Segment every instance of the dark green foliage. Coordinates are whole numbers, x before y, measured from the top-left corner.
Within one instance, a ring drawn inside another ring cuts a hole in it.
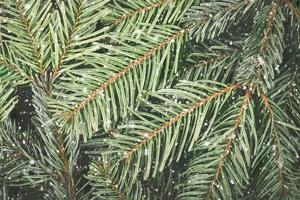
[[[33,190],[43,199],[76,200],[100,199],[115,200],[153,200],[170,199],[187,200],[210,199],[283,199],[296,200],[300,198],[300,171],[299,167],[300,139],[300,60],[300,20],[299,1],[295,0],[120,0],[0,0],[0,183],[1,189],[0,198],[8,199],[14,196],[11,191],[18,190]],[[30,114],[25,113],[29,110],[21,107],[23,99],[16,94],[23,88],[29,89],[33,96],[26,100],[30,106]],[[24,112],[27,119],[22,119],[16,115]],[[20,121],[28,122],[27,127],[20,126]]]

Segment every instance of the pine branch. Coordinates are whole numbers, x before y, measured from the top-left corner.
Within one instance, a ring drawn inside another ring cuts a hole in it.
[[[30,41],[33,52],[34,55],[39,68],[40,72],[44,78],[45,75],[45,68],[42,62],[41,58],[41,54],[40,50],[37,46],[31,29],[29,24],[29,20],[27,16],[26,17],[24,7],[22,1],[23,0],[16,0],[16,6],[22,19],[22,21],[25,27],[27,34],[28,37]]]
[[[94,43],[99,41],[107,36],[103,33],[109,28],[105,27],[100,30],[97,25],[103,17],[105,17],[110,11],[103,6],[110,0],[85,1],[87,0],[76,0],[75,2],[63,1],[59,2],[58,5],[59,11],[54,14],[53,26],[51,26],[51,33],[53,41],[52,52],[54,54],[52,62],[53,66],[51,76],[51,83],[53,84],[56,79],[66,70],[69,63],[75,64],[79,62],[76,58],[88,55],[98,50],[97,46]],[[50,94],[52,91],[52,85],[50,85],[49,92]],[[71,18],[67,18],[70,14]]]
[[[94,187],[93,190],[92,188],[94,196],[107,199],[113,200],[117,199],[122,200],[126,200],[125,194],[120,190],[110,174],[110,170],[111,166],[108,165],[110,164],[105,164],[98,162],[94,162],[90,164],[90,169],[86,178],[91,181],[90,185]]]
[[[226,31],[231,26],[233,22],[237,20],[241,20],[240,18],[244,15],[243,10],[251,10],[250,8],[257,4],[257,1],[253,1],[249,2],[244,0],[229,0],[231,1],[224,0],[215,1],[210,3],[203,2],[198,6],[192,6],[185,15],[185,16],[181,21],[191,28],[191,35],[195,36],[196,41],[203,41],[206,39],[212,39],[218,37],[222,33]]]
[[[276,127],[272,126],[273,130],[272,131],[273,141],[272,141],[275,146],[275,159],[278,170],[279,177],[281,188],[281,192],[285,197],[287,194],[287,190],[284,183],[284,179],[283,166],[282,161],[279,160],[280,156],[278,140],[279,139],[278,136],[277,132]],[[267,99],[266,95],[262,92],[261,91],[261,96],[260,96],[264,106],[267,111],[272,124],[274,123],[273,112]]]
[[[262,55],[265,54],[268,47],[269,41],[271,36],[270,36],[274,27],[274,22],[276,18],[274,17],[276,16],[279,5],[277,4],[280,3],[276,0],[272,2],[272,5],[268,14],[267,24],[266,31],[265,31],[263,40],[260,52]]]
[[[269,90],[274,87],[275,69],[279,68],[282,62],[285,45],[285,39],[284,41],[285,34],[284,21],[287,19],[284,15],[280,6],[280,2],[273,1],[271,5],[264,3],[261,10],[257,14],[254,19],[253,28],[245,42],[243,57],[243,59],[241,63],[241,67],[239,67],[237,77],[237,81],[242,82],[246,84],[254,83],[265,92]]]
[[[7,59],[3,58],[0,58],[0,65],[3,64],[5,65],[7,69],[11,69],[13,71],[17,74],[32,82],[34,82],[35,81],[33,77],[30,75],[29,75],[22,71],[20,69],[18,66],[11,62]]]
[[[73,178],[69,175],[71,174],[69,170],[70,168],[68,157],[66,156],[65,151],[63,139],[62,135],[58,127],[56,127],[57,129],[55,132],[56,142],[57,140],[58,146],[59,156],[63,163],[63,165],[64,175],[68,183],[68,187],[70,194],[70,198],[71,200],[75,200],[77,199],[76,194],[76,189]]]
[[[34,88],[34,101],[33,101],[36,112],[35,121],[36,126],[42,125],[43,129],[38,130],[40,135],[43,139],[44,144],[50,144],[46,146],[45,151],[48,152],[55,149],[55,158],[49,155],[48,160],[60,158],[61,164],[60,162],[61,168],[56,168],[63,173],[63,179],[67,184],[69,196],[68,198],[72,200],[77,200],[76,187],[74,182],[74,178],[72,175],[73,163],[75,163],[77,155],[73,152],[76,152],[78,147],[76,145],[72,147],[70,143],[76,143],[76,139],[74,137],[66,136],[67,141],[65,145],[65,143],[63,135],[61,131],[62,128],[57,126],[50,118],[48,115],[47,110],[46,98],[49,98],[48,94],[38,88]],[[53,135],[54,137],[48,137],[50,138],[44,137],[47,135]],[[57,181],[62,182],[62,179]]]
[[[68,51],[71,47],[71,46],[74,41],[74,34],[76,30],[80,20],[80,16],[83,9],[83,4],[84,0],[80,0],[79,3],[77,10],[76,9],[74,20],[70,31],[68,35],[66,43],[63,49],[63,51],[59,56],[58,65],[54,67],[54,70],[52,76],[52,81],[56,79],[60,72],[64,60],[67,56]]]
[[[235,121],[235,126],[234,124],[233,132],[229,137],[223,153],[222,158],[216,170],[216,172],[213,180],[208,188],[207,193],[206,199],[211,199],[212,197],[212,191],[215,184],[217,183],[225,165],[225,162],[227,158],[231,151],[232,146],[234,141],[234,139],[238,133],[239,128],[242,121],[242,119],[250,101],[251,95],[252,97],[252,92],[248,89],[247,88],[244,98],[244,100],[241,107],[240,112]]]
[[[143,140],[139,142],[132,148],[124,154],[124,158],[125,162],[129,162],[129,161],[134,153],[140,151],[141,148],[145,145],[151,141],[152,141],[162,133],[164,132],[164,130],[170,127],[180,120],[193,112],[198,109],[202,106],[208,103],[222,95],[229,93],[241,87],[241,85],[237,84],[225,88],[216,92],[202,100],[197,102],[188,109],[186,110],[188,111],[183,111],[179,114],[172,118],[167,122],[166,122],[159,128],[158,128],[152,132],[148,133],[146,139]]]
[[[128,13],[123,15],[112,21],[113,24],[116,25],[122,21],[136,15],[146,12],[148,12],[154,9],[172,1],[173,0],[160,0],[156,2],[152,2],[154,3],[148,5],[145,7],[139,8],[138,10],[132,11]]]
[[[121,78],[128,73],[133,69],[152,57],[159,51],[164,48],[179,37],[180,37],[188,31],[188,29],[182,29],[159,44],[155,47],[149,50],[149,51],[133,61],[127,66],[115,75],[111,77],[106,81],[100,84],[98,88],[97,88],[93,91],[82,101],[76,105],[75,105],[73,109],[67,112],[61,114],[63,115],[66,121],[73,121],[76,114],[82,110],[89,103],[95,99],[99,94],[103,93],[103,90],[108,89],[110,85],[114,84],[117,80]]]

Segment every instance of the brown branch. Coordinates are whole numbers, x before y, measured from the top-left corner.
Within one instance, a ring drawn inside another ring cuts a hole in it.
[[[267,28],[265,33],[264,36],[262,45],[260,53],[261,52],[263,54],[265,53],[268,46],[268,43],[270,39],[271,32],[272,32],[275,20],[275,17],[277,13],[279,5],[278,5],[277,1],[273,1],[272,4],[271,9],[268,14],[267,24]]]
[[[142,13],[153,9],[161,6],[165,3],[171,0],[161,0],[153,4],[147,6],[147,7],[139,9],[140,10],[133,11],[118,18],[112,21],[114,22],[111,22],[115,25],[121,22],[121,21],[129,18],[140,13]]]
[[[272,111],[270,107],[270,105],[265,94],[261,91],[260,90],[261,96],[261,98],[264,105],[269,115],[272,115]]]
[[[278,143],[276,130],[277,129],[273,128],[272,133],[273,139],[273,143],[275,146],[275,160],[277,165],[279,176],[280,183],[281,187],[281,191],[284,196],[287,195],[287,188],[285,187],[284,180],[283,165],[280,160],[279,146]],[[260,96],[263,104],[268,113],[270,119],[273,123],[273,112],[271,108],[266,96],[261,90],[261,94]]]
[[[241,85],[240,84],[236,84],[225,88],[216,92],[202,100],[197,102],[190,107],[187,111],[183,111],[163,124],[160,128],[158,128],[152,132],[147,134],[147,138],[143,140],[137,144],[130,150],[125,153],[124,160],[127,161],[130,159],[132,155],[144,146],[145,144],[149,142],[155,138],[165,130],[173,125],[178,121],[189,114],[200,108],[200,107],[224,94],[226,94],[241,87]]]
[[[185,33],[190,29],[186,28],[177,32],[173,35],[165,40],[156,47],[155,47],[151,49],[146,53],[132,62],[121,71],[103,83],[99,85],[99,87],[93,91],[81,102],[74,106],[74,108],[70,111],[62,113],[62,116],[64,116],[65,120],[68,121],[74,118],[75,114],[79,112],[83,108],[90,102],[96,98],[99,93],[114,83],[133,69],[137,66],[145,61],[154,55],[160,50]]]
[[[215,184],[217,183],[222,172],[226,161],[230,153],[232,146],[235,137],[238,132],[243,116],[248,106],[250,99],[252,95],[251,90],[250,92],[249,87],[246,91],[244,98],[244,100],[241,107],[240,112],[235,121],[235,124],[233,128],[233,132],[229,137],[221,160],[216,170],[216,173],[213,180],[208,188],[207,193],[206,199],[211,199],[212,195],[212,191]]]
[[[78,9],[77,10],[75,13],[75,15],[74,22],[68,35],[68,39],[67,40],[66,45],[63,50],[63,53],[59,55],[59,60],[57,66],[54,67],[54,70],[52,76],[52,81],[56,79],[59,74],[60,71],[63,64],[63,62],[67,55],[68,51],[69,50],[71,46],[74,41],[74,34],[77,28],[79,23],[79,19],[82,11],[83,3],[84,0],[80,0]]]
[[[55,133],[56,140],[58,144],[59,156],[61,160],[63,163],[63,170],[64,176],[66,179],[68,183],[68,187],[70,194],[70,198],[71,200],[75,200],[77,199],[76,194],[76,189],[73,178],[70,175],[69,167],[70,167],[68,159],[65,153],[65,151],[63,139],[62,135],[58,127],[57,126],[57,130],[55,131],[56,135]]]
[[[42,63],[41,58],[40,48],[39,50],[36,44],[34,37],[31,29],[30,28],[29,20],[27,16],[26,17],[25,12],[23,4],[21,0],[16,0],[16,6],[22,19],[23,24],[24,23],[26,31],[26,33],[29,38],[31,44],[32,50],[33,48],[33,53],[35,57],[36,61],[38,64],[39,69],[42,76],[45,76],[45,68]]]
[[[115,194],[118,194],[118,196],[120,199],[121,200],[125,200],[125,196],[124,193],[123,193],[118,189],[116,184],[110,176],[107,171],[107,167],[109,166],[106,166],[100,163],[101,162],[96,162],[96,164],[100,169],[100,173],[108,180],[110,184],[109,184],[111,189],[112,189]]]

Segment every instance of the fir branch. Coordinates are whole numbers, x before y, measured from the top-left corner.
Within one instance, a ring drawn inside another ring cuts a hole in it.
[[[126,200],[124,193],[121,192],[118,188],[115,182],[114,182],[112,177],[110,176],[108,171],[107,168],[110,167],[108,164],[104,165],[99,162],[96,162],[97,167],[98,167],[101,174],[104,178],[108,180],[109,184],[109,186],[115,194],[117,194],[120,200]]]
[[[158,51],[162,49],[175,40],[190,30],[188,28],[184,28],[174,34],[162,42],[157,46],[151,49],[146,53],[133,61],[121,71],[119,72],[115,75],[110,78],[106,81],[100,84],[100,86],[89,94],[85,99],[76,105],[74,107],[71,111],[69,111],[62,113],[61,114],[67,122],[71,120],[72,121],[75,115],[82,110],[85,106],[96,98],[96,96],[106,89],[111,85],[121,78],[134,68],[140,65],[140,64],[154,56]]]
[[[41,60],[41,55],[40,50],[37,46],[31,29],[30,27],[29,20],[25,13],[25,10],[23,5],[22,0],[16,0],[16,6],[18,10],[20,16],[21,16],[23,24],[25,25],[26,32],[28,37],[30,41],[33,52],[33,56],[34,55],[39,68],[40,72],[43,77],[45,76],[45,68]]]
[[[122,21],[131,17],[135,15],[139,15],[138,14],[146,12],[161,6],[166,3],[171,2],[171,0],[161,0],[152,4],[150,4],[146,7],[138,9],[138,10],[133,11],[118,18],[114,20],[113,20],[112,24],[116,25],[120,23]]]
[[[83,4],[84,0],[80,0],[79,3],[78,9],[76,11],[74,21],[70,31],[68,35],[68,37],[64,48],[62,53],[59,56],[59,58],[57,66],[54,67],[54,69],[52,77],[52,81],[56,79],[60,72],[61,68],[63,64],[64,59],[67,57],[68,51],[69,50],[71,46],[74,41],[74,34],[76,30],[79,23],[80,16],[83,8]]]
[[[131,149],[125,153],[124,158],[124,159],[127,163],[131,158],[134,153],[140,150],[143,146],[157,137],[166,129],[170,127],[178,121],[204,105],[208,103],[222,95],[229,93],[241,87],[241,85],[240,84],[236,84],[231,86],[230,86],[216,92],[202,100],[197,102],[190,107],[187,111],[183,111],[179,114],[172,118],[167,122],[166,122],[159,128],[158,128],[152,132],[147,134],[147,138],[143,140],[138,143]]]
[[[15,89],[9,86],[10,82],[6,82],[4,79],[3,83],[0,84],[0,97],[1,95],[0,102],[0,122],[4,121],[9,115],[9,114],[13,109],[15,106],[17,102],[17,98],[14,96],[12,96]],[[0,81],[2,82],[1,78]]]
[[[252,94],[248,87],[246,90],[246,91],[240,112],[235,121],[235,126],[234,124],[233,132],[229,137],[223,153],[222,158],[216,170],[216,173],[213,180],[208,188],[207,193],[206,199],[211,199],[212,197],[212,191],[215,184],[217,183],[222,172],[227,158],[230,153],[231,148],[233,144],[235,136],[239,133],[238,132],[239,128],[242,121],[242,119],[250,101]]]
[[[16,65],[7,59],[1,58],[0,59],[0,64],[4,64],[7,68],[12,70],[13,71],[17,74],[32,82],[35,82],[34,78],[32,77],[34,76],[30,76],[24,72],[20,70],[17,66],[18,65]]]
[[[57,128],[56,132],[55,130],[55,134],[56,140],[58,145],[59,155],[60,158],[63,163],[63,167],[64,175],[68,183],[68,187],[70,194],[70,198],[71,200],[75,200],[77,199],[76,194],[76,189],[73,178],[70,175],[69,167],[70,169],[70,167],[68,159],[65,153],[65,151],[62,134],[61,133],[58,127]]]
[[[15,125],[10,121],[5,121],[0,124],[0,131],[1,135],[0,140],[0,151],[3,151],[5,149],[9,152],[8,156],[13,159],[8,162],[6,167],[0,167],[1,171],[1,174],[5,174],[14,177],[14,179],[5,180],[9,183],[16,185],[34,185],[41,184],[49,181],[50,178],[57,179],[56,173],[51,171],[46,164],[45,160],[41,158],[41,152],[37,151],[36,147],[42,144],[41,143],[29,144],[25,145],[29,139],[33,140],[33,137],[29,138],[24,136],[27,134],[21,133],[17,130]],[[25,173],[23,172],[32,173],[33,176],[23,177],[22,173]],[[14,168],[12,169],[8,167]]]
[[[279,177],[281,188],[281,194],[286,195],[288,191],[287,190],[284,183],[284,179],[283,164],[280,160],[279,144],[277,131],[275,127],[273,126],[272,125],[273,130],[272,131],[273,141],[272,141],[275,146],[275,159],[278,170]],[[273,112],[267,99],[266,95],[261,91],[261,95],[260,96],[264,106],[267,111],[272,124],[274,124],[274,121]]]
[[[23,149],[17,148],[15,144],[14,144],[9,147],[13,149],[14,149],[10,154],[9,152],[8,157],[15,161],[18,159],[28,160],[28,155],[26,151],[25,153],[21,150]],[[59,181],[61,179],[59,174],[58,173],[54,171],[55,172],[49,172],[48,175],[54,180]],[[8,146],[4,146],[0,145],[0,148],[4,148]],[[42,165],[38,165],[42,168],[44,167]]]
[[[203,41],[206,39],[211,39],[216,37],[227,30],[231,26],[232,22],[231,21],[235,21],[242,12],[244,7],[249,7],[253,6],[257,2],[253,1],[249,2],[244,0],[238,0],[226,1],[220,0],[222,1],[214,1],[210,3],[203,2],[198,6],[194,6],[185,14],[185,18],[181,21],[184,22],[190,26],[192,30],[190,34],[196,37],[196,41]],[[210,8],[213,7],[213,9]]]
[[[245,40],[244,52],[241,64],[238,70],[237,77],[237,81],[242,82],[245,84],[254,83],[265,92],[271,89],[274,85],[275,74],[275,70],[282,63],[283,59],[283,55],[285,47],[285,42],[284,38],[286,32],[284,26],[285,17],[280,6],[281,2],[274,0],[271,4],[267,4],[263,5],[262,9],[258,12],[254,18],[254,22],[253,27],[249,35]]]
[[[8,175],[5,184],[49,187],[53,194],[45,199],[105,199],[110,200],[171,198],[176,194],[179,199],[219,198],[224,199],[252,198],[256,195],[245,196],[249,185],[256,187],[257,198],[274,199],[289,195],[288,199],[298,199],[299,175],[297,165],[299,146],[299,92],[296,64],[289,65],[289,56],[298,52],[299,40],[290,45],[290,38],[300,39],[297,31],[300,13],[295,0],[219,0],[215,1],[169,0],[125,1],[119,0],[67,0],[61,1],[1,0],[0,31],[4,46],[1,50],[0,67],[0,97],[0,136],[1,174]],[[34,134],[20,134],[14,126],[5,132],[5,121],[14,105],[13,86],[31,82],[34,93],[33,104],[37,115]],[[96,132],[102,135],[91,138],[90,148],[95,156],[101,155],[104,162],[94,162],[89,164],[89,172],[82,188],[77,190],[82,181],[74,170],[81,152],[78,147],[79,135],[82,134],[84,142]],[[211,38],[227,36],[227,32],[237,45],[243,46],[243,52],[231,50],[232,44],[213,47]],[[194,50],[198,51],[192,55],[192,63],[197,65],[188,69],[178,70],[190,60],[182,58]],[[202,50],[201,44],[185,46],[191,40],[208,40],[210,48]],[[175,171],[171,170],[176,162],[186,161],[187,157],[192,158],[190,164]],[[161,197],[154,197],[152,181],[147,185],[150,176],[160,187],[158,192]],[[181,193],[174,192],[173,185],[182,181],[180,173],[188,179],[177,185],[182,189]],[[99,29],[98,21],[106,18],[111,26]],[[251,22],[252,28],[241,31],[244,21]],[[180,30],[174,24],[183,23],[189,27]],[[247,87],[243,96],[239,97],[241,86]],[[107,33],[106,29],[115,29],[115,33]],[[253,95],[249,85],[255,84]],[[112,161],[113,165],[105,165],[106,161]],[[182,37],[188,32],[191,38]],[[109,137],[101,133],[108,131]],[[50,73],[48,78],[47,71],[50,66]],[[38,86],[41,91],[33,89]],[[239,84],[226,85],[234,82]],[[165,196],[170,192],[172,196]]]
[[[88,173],[86,177],[89,181],[89,185],[93,186],[92,187],[92,194],[98,199],[117,200],[115,199],[121,200],[125,200],[127,199],[125,195],[121,190],[121,189],[117,184],[117,180],[115,180],[112,169],[112,166],[106,161],[103,162],[95,161],[90,164]]]
[[[271,8],[268,14],[267,25],[266,31],[265,31],[263,40],[262,45],[260,52],[261,54],[265,54],[267,49],[273,28],[276,14],[277,14],[277,10],[279,6],[277,1],[273,1],[272,4]]]
[[[71,153],[65,148],[70,148],[68,146],[71,141],[70,140],[65,143],[63,135],[61,131],[62,128],[57,126],[50,118],[46,112],[48,108],[46,102],[46,98],[49,98],[49,94],[37,87],[34,87],[33,90],[34,96],[33,103],[36,110],[36,115],[34,121],[37,126],[44,125],[44,130],[40,130],[39,132],[44,139],[43,142],[48,143],[50,142],[53,146],[47,148],[55,148],[56,152],[55,157],[58,156],[61,162],[59,168],[55,169],[62,172],[63,176],[63,180],[67,185],[70,200],[77,200],[76,190],[76,186],[74,182],[74,179],[72,175],[72,170],[73,166],[69,166],[73,159],[76,159],[75,156],[69,156],[66,154]],[[48,135],[50,134],[55,136],[49,140],[42,135]],[[58,178],[58,174],[54,173],[52,176],[57,180],[61,182],[62,180]],[[47,125],[43,124],[47,123]],[[75,149],[71,149],[71,151],[73,150]],[[45,131],[45,133],[42,132]]]

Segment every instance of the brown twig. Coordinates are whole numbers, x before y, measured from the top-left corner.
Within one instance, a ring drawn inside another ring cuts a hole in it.
[[[20,151],[13,151],[13,152],[9,154],[9,158],[10,157],[14,159],[19,158],[23,156],[24,156],[22,152]]]

